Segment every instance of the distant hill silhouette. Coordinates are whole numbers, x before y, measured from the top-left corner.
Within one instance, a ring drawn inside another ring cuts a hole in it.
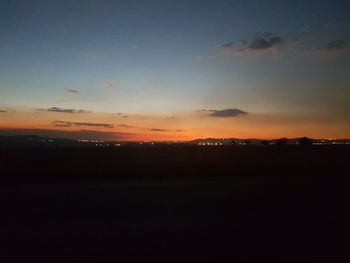
[[[300,145],[307,146],[305,145],[341,144],[350,144],[350,139],[344,139],[330,140],[322,139],[312,139],[305,137],[287,139],[289,138],[270,139],[272,140],[260,139],[218,138],[197,139],[190,141],[183,141],[179,142],[165,141],[160,142],[156,141],[141,142],[135,141],[126,141],[122,142],[97,140],[90,140],[82,139],[82,140],[58,138],[53,138],[34,135],[18,135],[14,136],[0,136],[0,147],[74,147],[93,147],[97,146],[108,147],[115,146],[119,143],[120,145],[136,146],[159,145],[163,144],[168,145],[176,144],[197,145],[223,145],[248,146],[287,145]]]
[[[33,135],[19,135],[17,136],[0,136],[0,147],[58,147],[56,146],[65,147],[63,146],[70,147],[79,147],[83,144],[75,140],[58,138],[52,138],[44,137]]]

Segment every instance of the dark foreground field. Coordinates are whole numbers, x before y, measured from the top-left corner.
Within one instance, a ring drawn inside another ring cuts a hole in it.
[[[217,261],[229,257],[240,262],[270,260],[281,262],[350,262],[349,243],[349,165],[350,148],[346,146],[332,146],[306,147],[294,146],[202,147],[188,146],[66,149],[0,149],[1,180],[0,197],[0,237],[3,242],[0,255],[0,262],[50,262],[54,261],[69,262],[103,261],[107,259],[115,261],[134,258],[161,257],[165,260],[178,259],[195,262]]]

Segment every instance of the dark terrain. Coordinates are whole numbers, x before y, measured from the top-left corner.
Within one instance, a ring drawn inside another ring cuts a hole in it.
[[[173,258],[195,262],[217,261],[229,257],[240,262],[267,260],[281,262],[350,262],[349,245],[349,165],[350,147],[345,145],[323,146],[302,146],[294,145],[272,146],[232,146],[204,147],[181,145],[177,146],[161,146],[106,148],[0,148],[1,185],[0,200],[1,210],[0,231],[4,252],[0,254],[0,262],[51,262],[57,260],[61,262],[102,261],[106,258],[115,261],[129,258],[164,257],[167,261]]]

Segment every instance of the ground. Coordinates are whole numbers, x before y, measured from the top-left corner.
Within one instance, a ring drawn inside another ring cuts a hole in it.
[[[349,217],[347,211],[349,201],[347,171],[350,148],[346,146],[323,146],[319,147],[281,146],[215,147],[203,148],[192,146],[156,147],[118,149],[1,149],[1,162],[3,183],[1,187],[1,237],[5,244],[2,262],[39,261],[53,261],[57,259],[83,261],[109,259],[161,257],[167,260],[180,257],[192,261],[215,261],[219,257],[230,257],[241,262],[267,260],[281,262],[347,262],[350,258],[347,250]]]

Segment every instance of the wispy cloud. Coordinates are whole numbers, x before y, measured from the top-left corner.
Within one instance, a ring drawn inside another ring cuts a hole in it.
[[[245,48],[248,48],[254,50],[261,50],[270,48],[275,47],[283,43],[283,40],[279,37],[275,37],[270,34],[272,33],[265,33],[265,35],[263,35],[259,36],[251,41]]]
[[[7,111],[0,109],[0,113],[6,113]]]
[[[36,109],[39,111],[53,112],[66,113],[74,114],[85,113],[91,113],[91,111],[89,111],[81,109],[77,110],[73,109],[68,109],[57,107],[50,107],[52,108],[44,109]]]
[[[154,132],[186,132],[186,130],[178,129],[171,129],[155,128],[147,128],[151,131]]]
[[[152,128],[148,130],[151,130],[149,131],[156,132],[186,132],[186,130],[178,129],[168,129],[156,128]]]
[[[123,114],[119,112],[120,113],[115,114],[121,117],[122,118],[128,118],[128,116],[127,115],[123,115]]]
[[[216,110],[201,110],[205,112],[210,112],[209,115],[209,116],[214,117],[236,117],[241,115],[245,115],[248,114],[248,113],[242,110],[235,108],[234,109],[230,109]]]
[[[147,130],[153,132],[186,132],[185,130],[177,129],[172,129],[156,128],[151,128],[135,126],[124,124],[120,124],[117,126],[125,128],[128,128],[135,129],[133,128]]]
[[[74,94],[76,94],[81,93],[77,90],[73,89],[70,89],[66,90],[66,92]]]
[[[76,122],[58,121],[54,121],[53,124],[56,127],[64,127],[81,126],[99,127],[109,128],[113,128],[113,124],[100,123],[96,123],[80,122]]]
[[[158,128],[151,128],[150,131],[155,132],[166,132],[170,130]]]
[[[272,33],[267,32],[263,33],[259,33],[255,34],[252,38],[247,40],[243,40],[239,42],[229,42],[225,44],[221,45],[220,49],[218,51],[218,56],[231,56],[254,55],[267,55],[278,54],[285,50],[284,41],[281,37],[272,35]]]
[[[322,47],[322,43],[316,43],[316,45],[320,47],[311,48],[307,48],[300,42],[304,41],[305,36],[309,34],[309,27],[307,27],[290,39],[284,39],[281,37],[268,32],[258,33],[248,39],[244,39],[240,41],[233,42],[233,41],[228,42],[219,46],[213,54],[208,56],[195,56],[196,59],[204,59],[208,60],[224,58],[250,57],[269,56],[295,55],[306,56],[304,55],[323,57],[339,57],[349,51],[349,43],[345,40],[340,38],[330,41]]]
[[[347,52],[349,48],[348,43],[344,40],[340,39],[336,39],[336,40],[331,41],[323,48],[315,49],[307,51],[306,54],[314,56],[323,57],[336,57],[343,54]]]
[[[138,128],[135,126],[133,126],[125,124],[119,124],[118,126],[126,128]]]

